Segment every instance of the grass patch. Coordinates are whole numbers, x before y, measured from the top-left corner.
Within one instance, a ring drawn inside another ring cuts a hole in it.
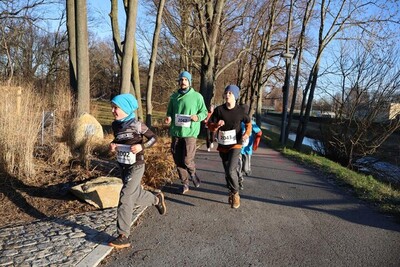
[[[297,161],[317,168],[332,177],[333,176],[337,181],[353,190],[357,197],[371,203],[384,212],[400,217],[400,191],[390,185],[377,180],[372,175],[364,175],[348,169],[322,156],[317,155],[312,152],[311,148],[304,146],[304,151],[300,152],[286,147],[282,147],[279,141],[279,135],[263,129],[264,137],[268,145],[274,149],[282,152],[282,154]],[[292,146],[293,142],[289,140],[288,142],[288,146]]]
[[[91,102],[91,111],[92,115],[96,118],[101,125],[111,125],[111,124],[114,119],[114,118],[111,111],[111,102],[106,100],[96,100]],[[161,124],[165,117],[165,112],[159,111],[154,111],[153,109],[152,116],[152,121],[156,124]],[[145,116],[146,111],[145,106],[143,106],[144,110],[143,109],[144,115]]]
[[[110,101],[102,100],[91,101],[91,111],[92,115],[96,118],[101,125],[111,125],[111,124],[114,119],[114,118],[111,111],[111,106]]]

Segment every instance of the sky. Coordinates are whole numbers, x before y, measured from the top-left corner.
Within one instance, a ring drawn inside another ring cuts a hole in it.
[[[109,15],[111,8],[111,4],[110,0],[87,0],[88,23],[88,27],[89,31],[93,32],[100,38],[111,38],[112,34],[111,28],[111,24]],[[39,14],[44,16],[45,20],[44,21],[51,30],[55,30],[57,27],[59,22],[58,20],[63,12],[65,12],[65,0],[63,1],[59,1],[59,5],[53,4],[49,4],[44,6],[38,10]],[[153,21],[147,16],[144,8],[141,4],[144,0],[139,0],[138,13],[138,19],[137,23],[141,25],[152,25]],[[125,23],[125,13],[123,7],[123,0],[118,0],[119,10],[119,21],[120,27],[122,30]]]
[[[87,0],[88,6],[88,15],[89,19],[88,25],[89,31],[95,34],[95,36],[101,40],[108,41],[112,41],[112,32],[109,14],[111,9],[111,4],[109,0]],[[154,29],[155,18],[148,16],[146,10],[141,3],[144,0],[139,0],[137,16],[137,21],[136,38],[139,57],[140,62],[146,64],[149,62],[151,46],[152,36]],[[120,33],[122,35],[124,34],[125,24],[125,18],[126,18],[122,0],[118,0],[118,5]],[[139,34],[138,32],[140,27],[141,31]],[[124,39],[123,35],[120,39]]]
[[[112,42],[112,29],[109,14],[111,10],[111,4],[110,0],[87,0],[88,24],[88,28],[89,32],[94,34],[94,37],[98,40],[109,42]],[[151,47],[150,43],[152,39],[152,34],[154,27],[155,18],[146,14],[146,10],[141,3],[147,4],[146,0],[139,0],[137,19],[137,25],[143,30],[140,34],[136,34],[138,51],[140,55],[140,60],[147,63],[149,58],[149,47]],[[65,0],[59,0],[59,4],[50,4],[46,5],[38,11],[41,17],[44,17],[44,21],[43,28],[52,31],[56,31],[59,24],[59,20],[62,13],[65,13]],[[123,36],[125,27],[125,13],[122,0],[118,0],[118,4],[120,32]],[[145,31],[146,37],[142,36]],[[121,40],[125,37],[121,36]]]
[[[111,4],[109,0],[87,0],[88,7],[88,11],[89,19],[91,18],[94,20],[87,25],[91,31],[95,33],[101,38],[111,38],[112,34],[109,14],[111,9]],[[142,25],[147,24],[145,19],[149,20],[145,13],[145,10],[141,4],[139,4],[143,1],[139,1],[138,12],[138,19],[137,23]],[[120,28],[122,29],[125,22],[125,13],[123,8],[123,4],[122,0],[118,0],[119,14],[119,20]]]

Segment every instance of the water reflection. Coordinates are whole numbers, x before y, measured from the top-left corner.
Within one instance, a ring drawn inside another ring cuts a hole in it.
[[[372,157],[365,157],[357,160],[354,166],[357,167],[359,172],[369,175],[372,175],[380,180],[382,180],[394,184],[400,184],[399,173],[400,175],[400,167],[386,162],[382,162]],[[305,137],[303,140],[303,144],[311,147],[315,151],[319,153],[324,154],[322,143],[319,141],[311,138]],[[280,134],[280,127],[263,122],[262,123],[262,127],[266,128],[267,130],[275,133]],[[289,133],[288,139],[294,141],[296,137],[296,133]]]
[[[314,151],[321,152],[322,148],[322,144],[319,140],[311,139],[313,138],[304,137],[303,142],[302,144],[307,146],[311,147]],[[267,124],[269,123],[262,122],[262,127],[267,129],[267,130],[275,133],[280,134],[280,127],[275,125]],[[289,133],[288,138],[290,140],[295,141],[296,135],[295,133]]]

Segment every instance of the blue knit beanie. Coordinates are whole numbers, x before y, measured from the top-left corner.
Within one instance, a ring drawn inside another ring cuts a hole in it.
[[[178,81],[179,80],[184,77],[189,81],[189,85],[193,84],[192,83],[192,76],[189,72],[185,71],[184,71],[180,73],[179,77]]]
[[[125,118],[120,121],[125,121],[131,119],[135,117],[135,113],[134,112],[138,107],[138,103],[135,97],[131,94],[127,93],[128,94],[121,94],[114,97],[111,101],[114,104],[124,111],[124,112],[129,115]]]
[[[235,98],[236,101],[239,97],[239,91],[240,91],[239,87],[238,87],[235,85],[229,85],[225,88],[224,92],[230,91],[231,92],[232,92]]]

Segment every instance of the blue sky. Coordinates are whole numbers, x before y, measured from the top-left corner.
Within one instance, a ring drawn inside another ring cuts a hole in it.
[[[93,21],[89,23],[90,32],[91,31],[95,33],[101,38],[111,38],[111,29],[109,13],[111,9],[111,2],[108,0],[87,0],[88,8],[88,13],[89,19],[92,17]],[[125,21],[125,13],[123,8],[123,4],[122,0],[119,0],[118,5],[119,3],[119,14],[120,12],[119,19],[120,28],[122,31]],[[139,1],[138,18],[138,23],[142,23],[147,17],[144,12],[144,8],[139,3],[143,1]]]

